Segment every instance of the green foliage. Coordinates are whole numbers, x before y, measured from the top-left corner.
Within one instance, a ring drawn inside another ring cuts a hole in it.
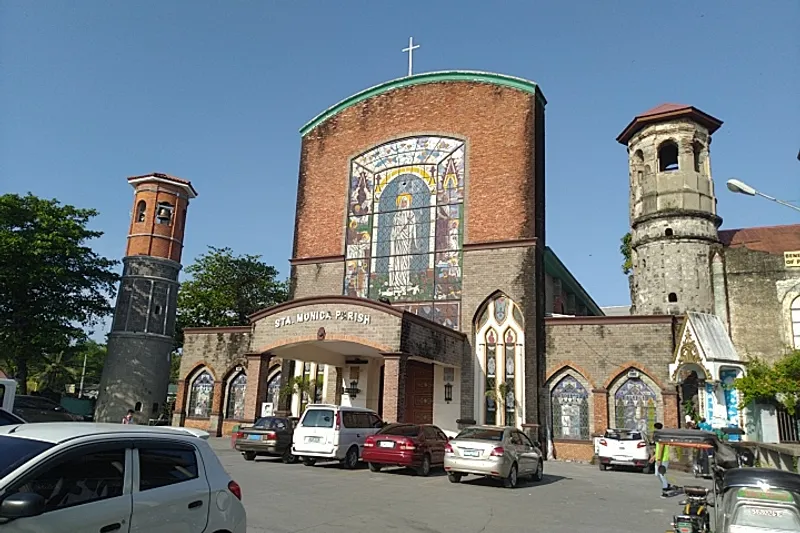
[[[41,199],[29,193],[25,196],[7,194],[0,196],[0,347],[0,362],[18,379],[21,393],[26,393],[31,368],[40,365],[39,372],[55,363],[44,359],[45,355],[52,358],[85,338],[85,328],[93,326],[112,311],[109,300],[113,295],[118,276],[113,270],[117,262],[98,255],[86,243],[101,236],[102,232],[89,230],[86,225],[99,213],[92,209],[82,209],[69,205],[62,205],[56,200]]]
[[[171,354],[170,365],[171,363],[170,378],[170,384],[177,384],[179,380],[180,375],[180,371],[181,353],[176,351]]]
[[[628,276],[632,270],[631,237],[632,239],[631,233],[627,232],[621,239],[620,249],[619,247],[620,252],[623,256],[624,260],[622,266],[623,273]]]
[[[288,296],[287,283],[276,280],[279,271],[263,262],[258,255],[244,255],[234,256],[231,248],[221,248],[209,247],[209,251],[199,257],[185,271],[192,278],[182,283],[178,296],[176,339],[180,347],[183,342],[182,330],[186,327],[214,327],[244,325],[248,324],[248,316],[259,310],[285,301]]]
[[[789,414],[794,415],[800,403],[800,350],[795,349],[772,364],[759,359],[754,359],[747,364],[747,375],[735,380],[734,385],[740,394],[740,406],[745,406],[755,401],[760,401],[770,403],[777,401],[783,404]]]
[[[301,393],[310,394],[314,386],[315,381],[310,380],[307,376],[294,376],[280,391],[280,396],[284,399],[292,396],[296,393]]]
[[[99,384],[107,351],[106,346],[90,339],[88,339],[51,353],[43,353],[41,357],[32,367],[32,382],[37,391],[53,391],[63,393],[68,385],[76,384],[76,393],[82,374],[84,379],[84,387]],[[84,357],[86,362],[85,375],[83,370]]]

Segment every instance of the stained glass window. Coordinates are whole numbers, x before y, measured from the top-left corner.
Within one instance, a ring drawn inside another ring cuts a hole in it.
[[[375,148],[355,158],[351,165],[346,247],[346,260],[343,292],[347,295],[376,299],[387,298],[400,307],[455,329],[459,329],[462,265],[464,172],[465,148],[463,141],[441,137],[424,136],[394,141]]]
[[[266,402],[271,403],[275,406],[277,406],[280,398],[281,378],[281,372],[277,372],[272,378],[270,378],[267,384],[267,395]]]
[[[553,438],[558,439],[576,439],[585,440],[589,438],[589,421],[588,392],[575,377],[568,375],[561,379],[551,393],[551,399]]]
[[[510,426],[516,425],[515,369],[516,363],[515,352],[516,354],[516,337],[512,329],[509,328],[505,334],[504,352],[505,396],[504,400],[505,414],[505,425]]]
[[[614,395],[615,424],[617,428],[637,429],[649,434],[656,419],[657,413],[656,409],[657,395],[641,378],[628,378]]]
[[[793,344],[796,349],[800,349],[800,297],[796,297],[793,301],[791,305],[791,316],[793,339]]]
[[[226,418],[239,420],[243,420],[245,415],[244,410],[247,381],[246,373],[242,372],[229,382],[228,389],[226,412]]]
[[[202,371],[195,379],[192,383],[190,392],[188,417],[206,418],[210,416],[213,397],[214,379],[208,371]]]
[[[497,355],[496,336],[495,331],[491,329],[487,332],[485,342],[486,358],[485,365],[486,381],[485,390],[487,391],[485,401],[485,420],[487,425],[493,425],[497,423],[497,395],[496,391],[497,379]]]

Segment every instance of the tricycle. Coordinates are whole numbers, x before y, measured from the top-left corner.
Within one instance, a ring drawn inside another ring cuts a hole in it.
[[[800,531],[800,475],[786,471],[760,468],[731,469],[725,473],[720,493],[717,497],[721,502],[717,507],[716,523],[718,533],[784,533]]]

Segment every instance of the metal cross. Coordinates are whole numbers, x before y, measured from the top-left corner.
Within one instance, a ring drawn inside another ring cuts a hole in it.
[[[404,48],[401,52],[408,52],[408,76],[412,76],[413,62],[413,50],[414,50],[420,47],[420,45],[413,45],[413,37],[409,37],[409,44],[408,48]]]

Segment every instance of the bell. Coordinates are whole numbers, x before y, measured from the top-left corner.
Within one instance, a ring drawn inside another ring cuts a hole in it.
[[[156,215],[160,218],[169,218],[169,212],[166,208],[162,207],[160,209],[159,207],[158,215]]]

